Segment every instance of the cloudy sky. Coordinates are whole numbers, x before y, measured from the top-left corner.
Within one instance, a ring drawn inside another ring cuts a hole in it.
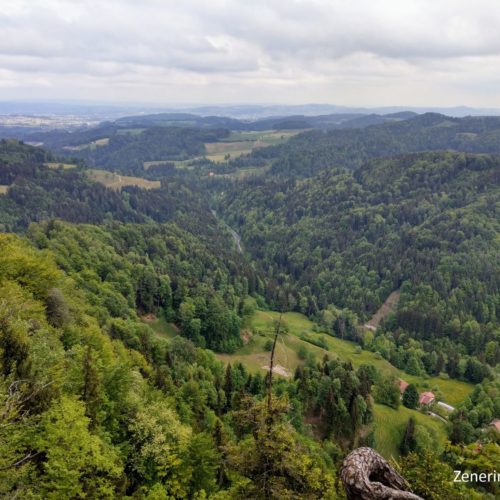
[[[396,105],[500,107],[500,0],[122,0],[0,0],[0,100],[49,99],[166,104],[239,103],[305,103],[318,102],[354,106]]]

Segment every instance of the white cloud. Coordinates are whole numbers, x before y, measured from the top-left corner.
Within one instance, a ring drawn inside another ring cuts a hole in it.
[[[0,75],[7,75],[1,85],[7,97],[55,97],[167,102],[263,102],[267,101],[290,102],[321,101],[342,104],[423,104],[500,106],[500,99],[490,89],[500,78],[500,3],[496,0],[377,0],[210,0],[105,0],[1,0],[0,5]]]

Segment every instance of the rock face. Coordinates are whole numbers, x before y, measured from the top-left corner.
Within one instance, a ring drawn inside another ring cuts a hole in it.
[[[363,447],[355,450],[348,455],[344,460],[341,473],[341,477],[348,500],[388,500],[392,499],[396,500],[401,499],[422,500],[422,498],[408,491],[408,486],[406,482],[389,464],[385,459],[372,449],[367,447]]]

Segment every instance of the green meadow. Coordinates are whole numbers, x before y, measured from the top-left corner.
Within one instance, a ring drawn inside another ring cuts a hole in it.
[[[282,320],[287,332],[280,336],[277,346],[275,363],[284,369],[287,376],[293,376],[296,367],[304,363],[297,354],[301,346],[319,360],[326,354],[336,356],[345,361],[351,361],[355,367],[365,364],[374,365],[379,372],[394,375],[416,385],[419,391],[439,389],[445,401],[453,406],[459,403],[474,389],[472,385],[458,380],[442,379],[438,377],[419,377],[407,374],[396,368],[387,361],[376,354],[359,348],[355,343],[333,337],[325,333],[315,331],[315,325],[305,316],[299,313],[288,312],[283,314]],[[419,425],[424,425],[433,430],[439,442],[443,444],[446,439],[446,424],[440,420],[402,406],[397,410],[375,403],[374,411],[376,449],[387,458],[399,456],[399,447],[408,418],[413,415]],[[245,346],[233,354],[218,354],[217,357],[225,362],[242,362],[251,372],[263,371],[269,364],[270,353],[266,349],[266,344],[273,336],[275,322],[279,317],[279,313],[274,311],[256,311],[247,329],[254,332]],[[325,343],[328,349],[314,345],[311,341]]]

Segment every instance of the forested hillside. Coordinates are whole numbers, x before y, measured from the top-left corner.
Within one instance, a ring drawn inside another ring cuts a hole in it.
[[[120,497],[157,498],[337,498],[336,469],[345,450],[371,439],[367,432],[372,418],[371,387],[377,376],[372,367],[362,366],[356,371],[351,365],[326,358],[297,372],[293,381],[277,380],[271,410],[265,398],[266,380],[262,375],[249,373],[242,364],[224,366],[208,351],[198,348],[178,335],[169,341],[138,319],[135,310],[168,310],[175,300],[165,273],[155,288],[144,288],[145,267],[139,275],[135,300],[128,270],[140,271],[131,252],[129,269],[117,253],[104,244],[109,235],[100,229],[61,224],[32,227],[29,237],[52,250],[36,251],[16,236],[0,235],[1,360],[0,394],[2,405],[0,436],[0,492],[5,496],[112,498]],[[438,475],[428,478],[427,488],[435,492],[449,492],[457,498],[477,498],[473,490],[451,487]],[[403,464],[406,475],[419,474],[411,453]],[[439,464],[439,474],[452,473],[449,465]],[[427,460],[434,468],[438,464],[436,456],[428,453]],[[304,421],[315,421],[314,439]],[[94,261],[93,244],[96,252],[105,252],[100,260]],[[128,287],[132,293],[122,292],[122,299],[115,290]],[[174,284],[176,270],[167,265]],[[94,242],[90,237],[95,231],[99,239]],[[153,292],[149,306],[147,291]],[[130,228],[122,233],[130,237]]]
[[[245,246],[270,280],[267,293],[270,300],[276,304],[277,295],[282,288],[289,290],[288,308],[318,317],[331,332],[369,344],[399,367],[410,366],[417,372],[438,373],[446,368],[451,377],[465,374],[457,365],[461,354],[471,355],[494,368],[499,360],[498,340],[500,257],[498,206],[500,173],[500,160],[496,157],[449,153],[429,153],[372,161],[353,173],[343,170],[330,169],[306,180],[276,177],[254,179],[237,184],[221,196],[220,203],[229,222],[241,232]],[[380,334],[380,338],[361,339],[357,325],[373,314],[391,292],[400,289],[401,297],[397,314],[386,327],[398,336]],[[474,365],[465,376],[478,383],[489,371],[484,363],[481,368]]]
[[[183,160],[196,156],[203,155],[205,151],[204,143],[213,142],[228,135],[229,129],[203,129],[172,127],[122,128],[112,125],[95,128],[81,132],[65,133],[57,132],[30,137],[31,141],[41,139],[46,147],[51,148],[59,154],[84,159],[89,166],[98,166],[123,172],[143,172],[143,162],[155,160]]]
[[[115,128],[106,145],[88,131],[88,148],[72,150],[80,159],[70,159],[14,141],[0,142],[0,230],[0,246],[0,496],[30,498],[343,498],[338,473],[346,453],[362,445],[400,451],[398,466],[415,492],[426,498],[495,498],[497,485],[452,485],[453,467],[466,463],[469,470],[488,471],[498,464],[498,433],[489,425],[500,417],[498,386],[499,341],[500,225],[498,216],[500,160],[496,155],[445,151],[406,154],[421,149],[495,150],[495,119],[452,119],[431,115],[355,130],[301,134],[278,146],[268,146],[224,165],[230,172],[251,161],[263,161],[266,169],[248,177],[208,175],[209,169],[171,165],[156,172],[161,182],[151,185],[117,174],[118,185],[96,182],[85,161],[111,162],[118,171],[144,171],[144,159],[167,153],[179,158],[199,154],[206,141],[227,138],[228,131],[155,126],[122,134]],[[419,389],[433,390],[441,401],[440,382],[461,391],[447,414],[435,406],[418,408]],[[295,363],[289,373],[278,366],[270,386],[269,358],[274,338]],[[393,291],[398,299],[372,328],[363,326]],[[307,315],[291,334],[279,311],[295,311]],[[396,373],[412,381],[402,398]],[[242,364],[246,354],[259,356],[253,365]],[[453,148],[458,133],[469,134],[463,141]]]
[[[1,356],[0,399],[2,406],[0,417],[0,495],[45,498],[112,498],[128,496],[155,498],[199,498],[223,489],[233,498],[260,496],[269,489],[276,497],[301,491],[312,498],[332,498],[334,494],[332,458],[313,441],[301,436],[286,420],[287,398],[276,400],[272,422],[264,421],[265,411],[259,400],[263,390],[263,380],[250,377],[242,365],[226,370],[209,352],[197,349],[187,340],[178,337],[170,342],[159,338],[132,313],[127,319],[114,319],[115,310],[109,305],[110,287],[91,276],[92,267],[81,269],[81,278],[86,275],[83,289],[56,267],[49,254],[35,251],[17,237],[0,235],[0,266]],[[270,483],[257,479],[269,463],[273,463]],[[161,300],[168,300],[166,277],[163,281]],[[273,443],[280,443],[280,449],[275,449]]]
[[[173,223],[165,224],[110,224],[106,228],[86,225],[73,226],[59,222],[51,222],[30,227],[29,238],[40,248],[52,250],[59,265],[84,289],[96,293],[94,317],[109,316],[116,319],[116,332],[126,344],[129,337],[127,327],[132,319],[153,314],[181,326],[183,335],[197,344],[221,352],[229,352],[242,345],[239,334],[244,296],[262,291],[263,286],[256,274],[227,244],[227,240],[214,234],[208,241],[203,241],[209,231],[195,235]],[[138,348],[137,338],[130,347]]]
[[[193,184],[188,185],[182,182],[182,175],[174,177],[163,183],[162,188],[149,191],[133,185],[127,186],[117,190],[108,189],[100,183],[92,181],[88,169],[77,162],[72,164],[63,164],[44,150],[13,141],[4,141],[0,146],[0,183],[5,189],[5,195],[0,197],[0,227],[5,231],[24,231],[30,223],[55,218],[61,218],[72,222],[85,223],[100,223],[111,220],[140,223],[155,221],[164,222],[183,217],[186,226],[203,233],[206,227],[212,227],[215,221],[204,201],[205,197]],[[186,217],[187,214],[196,214],[196,217]]]
[[[361,129],[354,129],[306,132],[292,139],[289,144],[261,150],[253,152],[254,158],[271,158],[275,159],[272,169],[274,173],[286,176],[291,175],[308,176],[326,168],[339,167],[353,169],[360,167],[366,161],[372,158],[424,151],[443,150],[452,150],[477,153],[500,153],[500,117],[479,117],[453,118],[438,114],[429,113],[406,120],[385,123]]]

